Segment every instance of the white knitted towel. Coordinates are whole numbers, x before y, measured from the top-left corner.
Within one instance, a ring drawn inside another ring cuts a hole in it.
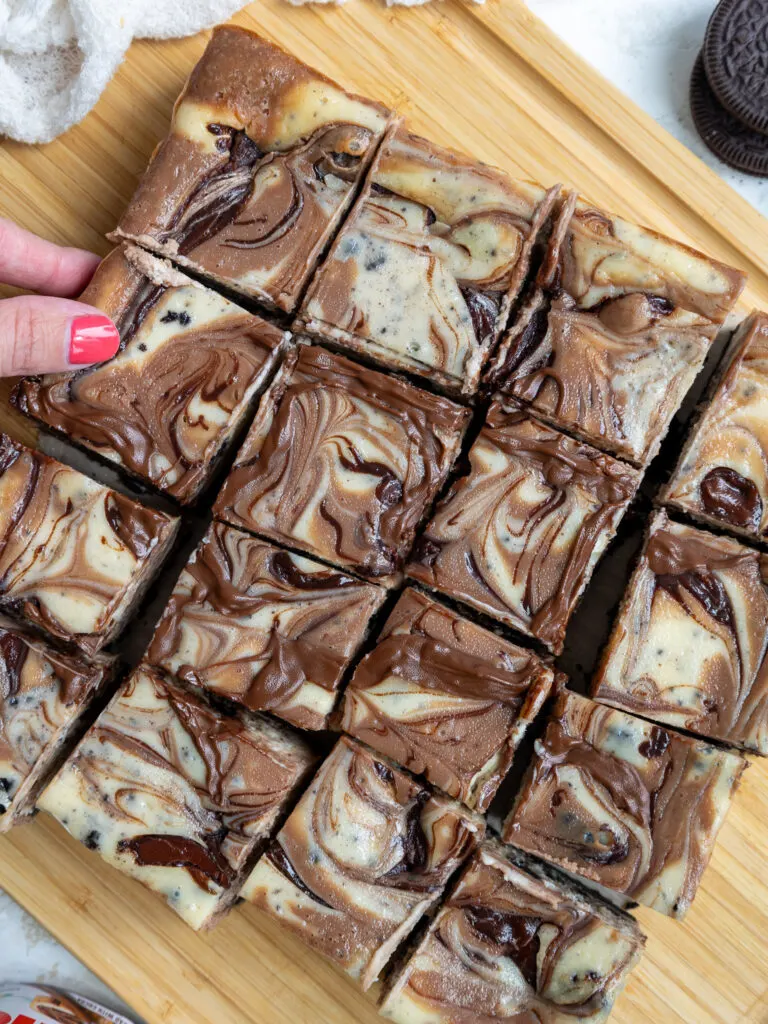
[[[0,0],[0,133],[25,142],[47,142],[81,120],[95,104],[120,63],[133,38],[168,38],[189,35],[226,19],[245,5],[244,0]]]

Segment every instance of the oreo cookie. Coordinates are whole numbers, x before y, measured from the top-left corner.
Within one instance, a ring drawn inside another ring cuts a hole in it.
[[[691,108],[694,122],[699,133],[706,144],[719,158],[732,167],[749,174],[759,176],[768,176],[768,137],[745,126],[720,104],[709,83],[702,54],[700,54],[693,69],[690,94]]]
[[[722,0],[711,17],[707,30],[703,52],[706,74],[713,91],[722,106],[747,127],[768,135],[768,0]]]

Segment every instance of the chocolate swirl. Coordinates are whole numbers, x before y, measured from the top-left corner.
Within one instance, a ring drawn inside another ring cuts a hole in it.
[[[233,699],[253,710],[268,710],[302,728],[325,729],[343,673],[366,634],[370,618],[385,598],[385,591],[302,557],[285,552],[221,523],[214,523],[179,579],[153,638],[146,660],[175,674],[179,679]]]
[[[504,838],[521,848],[668,915],[682,918],[693,900],[730,801],[747,762],[736,755],[700,743],[570,693],[561,694],[516,803],[504,827]]]
[[[258,416],[214,509],[218,517],[338,564],[349,566],[364,576],[387,581],[399,571],[420,522],[452,465],[469,413],[448,400],[425,393],[403,382],[364,368],[319,349],[302,347],[297,359],[290,360],[263,400]]]
[[[574,1020],[601,1023],[607,1018],[617,994],[641,954],[644,939],[632,920],[595,904],[571,887],[561,887],[531,864],[529,870],[506,859],[501,852],[484,846],[474,857],[427,934],[390,985],[381,1006],[382,1015],[401,1024],[423,1019],[439,1024],[459,1024],[471,1020],[500,1020],[542,1022]]]
[[[486,424],[470,452],[470,471],[452,485],[415,547],[407,572],[414,578],[542,640],[556,652],[561,649],[567,622],[592,571],[635,491],[639,480],[637,472],[529,417],[516,406],[493,403]]]
[[[117,236],[135,239],[244,293],[288,312],[292,311],[315,265],[350,203],[390,116],[382,105],[345,93],[339,86],[251,32],[231,26],[217,29],[177,104],[171,133],[160,147],[119,226]]]
[[[710,342],[702,326],[676,325],[672,310],[654,296],[637,293],[605,300],[596,312],[581,312],[570,297],[561,296],[549,305],[540,294],[521,322],[506,336],[488,376],[489,382],[592,443],[643,466],[653,458],[674,415],[703,364]]]
[[[192,501],[209,480],[216,456],[246,415],[250,401],[265,380],[286,337],[284,332],[192,282],[171,287],[155,286],[133,266],[129,254],[118,249],[99,269],[85,298],[114,317],[121,335],[121,349],[113,360],[74,373],[22,380],[14,394],[14,403],[26,413],[182,501]]]
[[[745,321],[733,341],[733,354],[711,399],[694,429],[676,470],[664,493],[664,501],[697,517],[751,538],[765,538],[768,534],[768,419],[765,408],[768,397],[768,316],[756,313]]]
[[[235,897],[239,877],[256,845],[268,838],[291,795],[314,761],[309,751],[300,739],[263,719],[242,720],[214,712],[196,696],[165,681],[157,672],[143,666],[130,677],[40,799],[40,806],[58,818],[73,835],[108,861],[166,897],[171,906],[195,928],[208,926],[216,914]]]
[[[172,517],[143,507],[75,471],[2,435],[0,442],[0,604],[59,639],[73,641],[92,654],[120,630],[127,608],[148,582],[173,539],[178,523]]]
[[[341,739],[279,834],[270,854],[259,862],[243,890],[243,896],[278,919],[314,949],[327,956],[368,988],[425,911],[436,902],[453,871],[470,853],[483,829],[482,823],[443,798],[433,796],[400,771],[378,761],[352,740]]]
[[[768,669],[765,663],[766,625],[768,618],[768,559],[752,549],[690,527],[672,523],[662,512],[653,520],[648,539],[614,633],[606,649],[594,683],[593,694],[602,701],[649,718],[751,750],[768,753]]]
[[[490,634],[411,590],[399,600],[377,646],[359,665],[347,690],[341,728],[480,812],[486,810],[512,762],[518,743],[549,693],[553,674],[533,655]],[[474,653],[483,645],[489,650],[485,657]],[[462,634],[470,634],[468,643],[462,643]]]
[[[0,814],[5,816],[0,825],[0,832],[28,813],[53,761],[58,743],[66,737],[69,728],[111,675],[111,659],[97,657],[93,665],[83,659],[57,651],[0,618]]]
[[[475,391],[484,359],[500,333],[530,265],[532,250],[556,196],[529,182],[515,182],[500,171],[469,160],[414,135],[401,125],[391,131],[377,154],[363,199],[347,222],[311,286],[299,317],[311,332],[334,338],[387,364],[429,376],[454,390]]]

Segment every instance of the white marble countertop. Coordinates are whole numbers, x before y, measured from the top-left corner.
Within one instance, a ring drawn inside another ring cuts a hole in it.
[[[695,132],[688,108],[688,82],[692,65],[700,47],[714,0],[645,0],[640,7],[618,0],[528,0],[529,7],[551,26],[567,42],[675,136],[705,160],[762,213],[768,216],[768,179],[755,179],[732,171],[710,154]],[[9,898],[0,891],[0,980],[40,980],[83,993],[118,1010],[126,1010],[112,993]]]

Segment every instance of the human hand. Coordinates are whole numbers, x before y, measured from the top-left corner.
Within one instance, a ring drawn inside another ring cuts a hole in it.
[[[21,287],[43,294],[19,296],[0,300],[0,377],[63,371],[106,360],[115,355],[119,346],[119,334],[113,322],[100,310],[69,298],[79,294],[91,278],[100,261],[96,255],[79,249],[58,246],[22,229],[11,221],[0,218],[0,283]]]

